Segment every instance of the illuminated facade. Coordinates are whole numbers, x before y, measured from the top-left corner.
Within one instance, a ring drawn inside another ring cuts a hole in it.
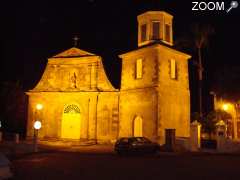
[[[36,87],[28,92],[29,98],[28,125],[28,136],[33,136],[33,124],[34,120],[38,119],[42,121],[42,127],[39,133],[39,138],[47,138],[84,140],[113,141],[122,136],[145,136],[160,143],[164,143],[164,130],[170,128],[176,129],[176,135],[179,137],[189,137],[190,109],[190,101],[188,71],[188,60],[190,56],[172,48],[173,43],[172,28],[172,16],[166,12],[158,11],[150,11],[138,16],[138,22],[139,26],[138,35],[138,48],[134,50],[119,56],[122,60],[121,86],[119,90],[114,88],[109,81],[106,75],[102,64],[101,57],[76,48],[72,48],[49,59],[47,66],[43,75]],[[36,105],[40,103],[43,105],[41,110],[36,109]]]
[[[240,107],[239,103],[232,101],[227,100],[220,97],[216,97],[216,94],[212,94],[214,95],[214,109],[217,110],[222,110],[226,112],[231,115],[231,118],[227,120],[226,124],[227,126],[227,136],[233,138],[231,139],[239,140],[240,138]]]

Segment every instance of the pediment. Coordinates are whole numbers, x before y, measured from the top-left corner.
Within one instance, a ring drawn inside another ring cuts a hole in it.
[[[54,56],[52,57],[55,58],[63,58],[78,57],[89,56],[93,56],[96,54],[90,53],[88,52],[74,47],[72,48],[71,48],[65,51]]]

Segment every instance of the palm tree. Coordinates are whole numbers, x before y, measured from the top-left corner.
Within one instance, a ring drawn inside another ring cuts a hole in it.
[[[180,39],[176,41],[175,46],[178,48],[182,49],[189,48],[193,50],[193,51],[197,53],[197,61],[193,64],[197,65],[198,69],[199,90],[199,115],[201,120],[203,117],[202,98],[202,91],[203,87],[202,83],[203,77],[203,72],[204,70],[202,62],[203,61],[202,56],[202,50],[208,46],[209,42],[209,36],[214,33],[214,30],[212,26],[208,25],[201,25],[198,23],[197,23],[193,25],[192,24],[190,37]]]
[[[198,64],[197,62],[198,67],[198,71],[199,89],[199,110],[200,118],[204,117],[203,116],[202,103],[202,88],[203,82],[202,84],[203,76],[203,70],[204,70],[202,62],[202,49],[208,46],[209,40],[209,36],[214,33],[214,32],[213,28],[209,25],[201,26],[199,24],[195,24],[192,29],[192,30],[194,37],[194,47],[196,48],[197,52]]]

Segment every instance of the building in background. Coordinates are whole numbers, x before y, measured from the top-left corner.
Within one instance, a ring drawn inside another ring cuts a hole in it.
[[[229,118],[227,125],[226,123],[227,129],[227,136],[230,137],[235,140],[239,140],[240,138],[240,107],[239,100],[234,101],[232,100],[225,99],[221,97],[217,97],[216,94],[212,94],[214,95],[214,109],[217,110],[222,110],[230,114],[231,116],[230,120]]]
[[[127,136],[144,136],[163,145],[165,138],[165,129],[176,129],[176,137],[189,138],[190,118],[190,100],[188,66],[188,60],[190,56],[182,52],[176,50],[172,47],[173,43],[172,16],[166,12],[160,11],[149,11],[138,16],[138,48],[119,56],[122,62],[121,85],[119,90],[114,88],[109,81],[104,70],[101,57],[74,47],[49,59],[44,73],[41,79],[35,88],[27,92],[29,99],[27,136],[31,138],[34,134],[33,129],[33,124],[36,119],[42,121],[42,128],[39,132],[39,138],[52,139],[81,140],[85,141],[94,140],[100,142],[108,142],[115,141],[117,138]],[[43,108],[35,108],[41,104]]]

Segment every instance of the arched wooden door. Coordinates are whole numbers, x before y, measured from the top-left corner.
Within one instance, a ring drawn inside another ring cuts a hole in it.
[[[134,119],[133,126],[133,133],[134,137],[142,137],[143,136],[142,129],[142,118],[139,116],[138,116]]]
[[[64,110],[62,117],[61,135],[62,138],[73,139],[80,139],[81,127],[81,113],[79,107],[76,105],[72,104],[65,107]]]

